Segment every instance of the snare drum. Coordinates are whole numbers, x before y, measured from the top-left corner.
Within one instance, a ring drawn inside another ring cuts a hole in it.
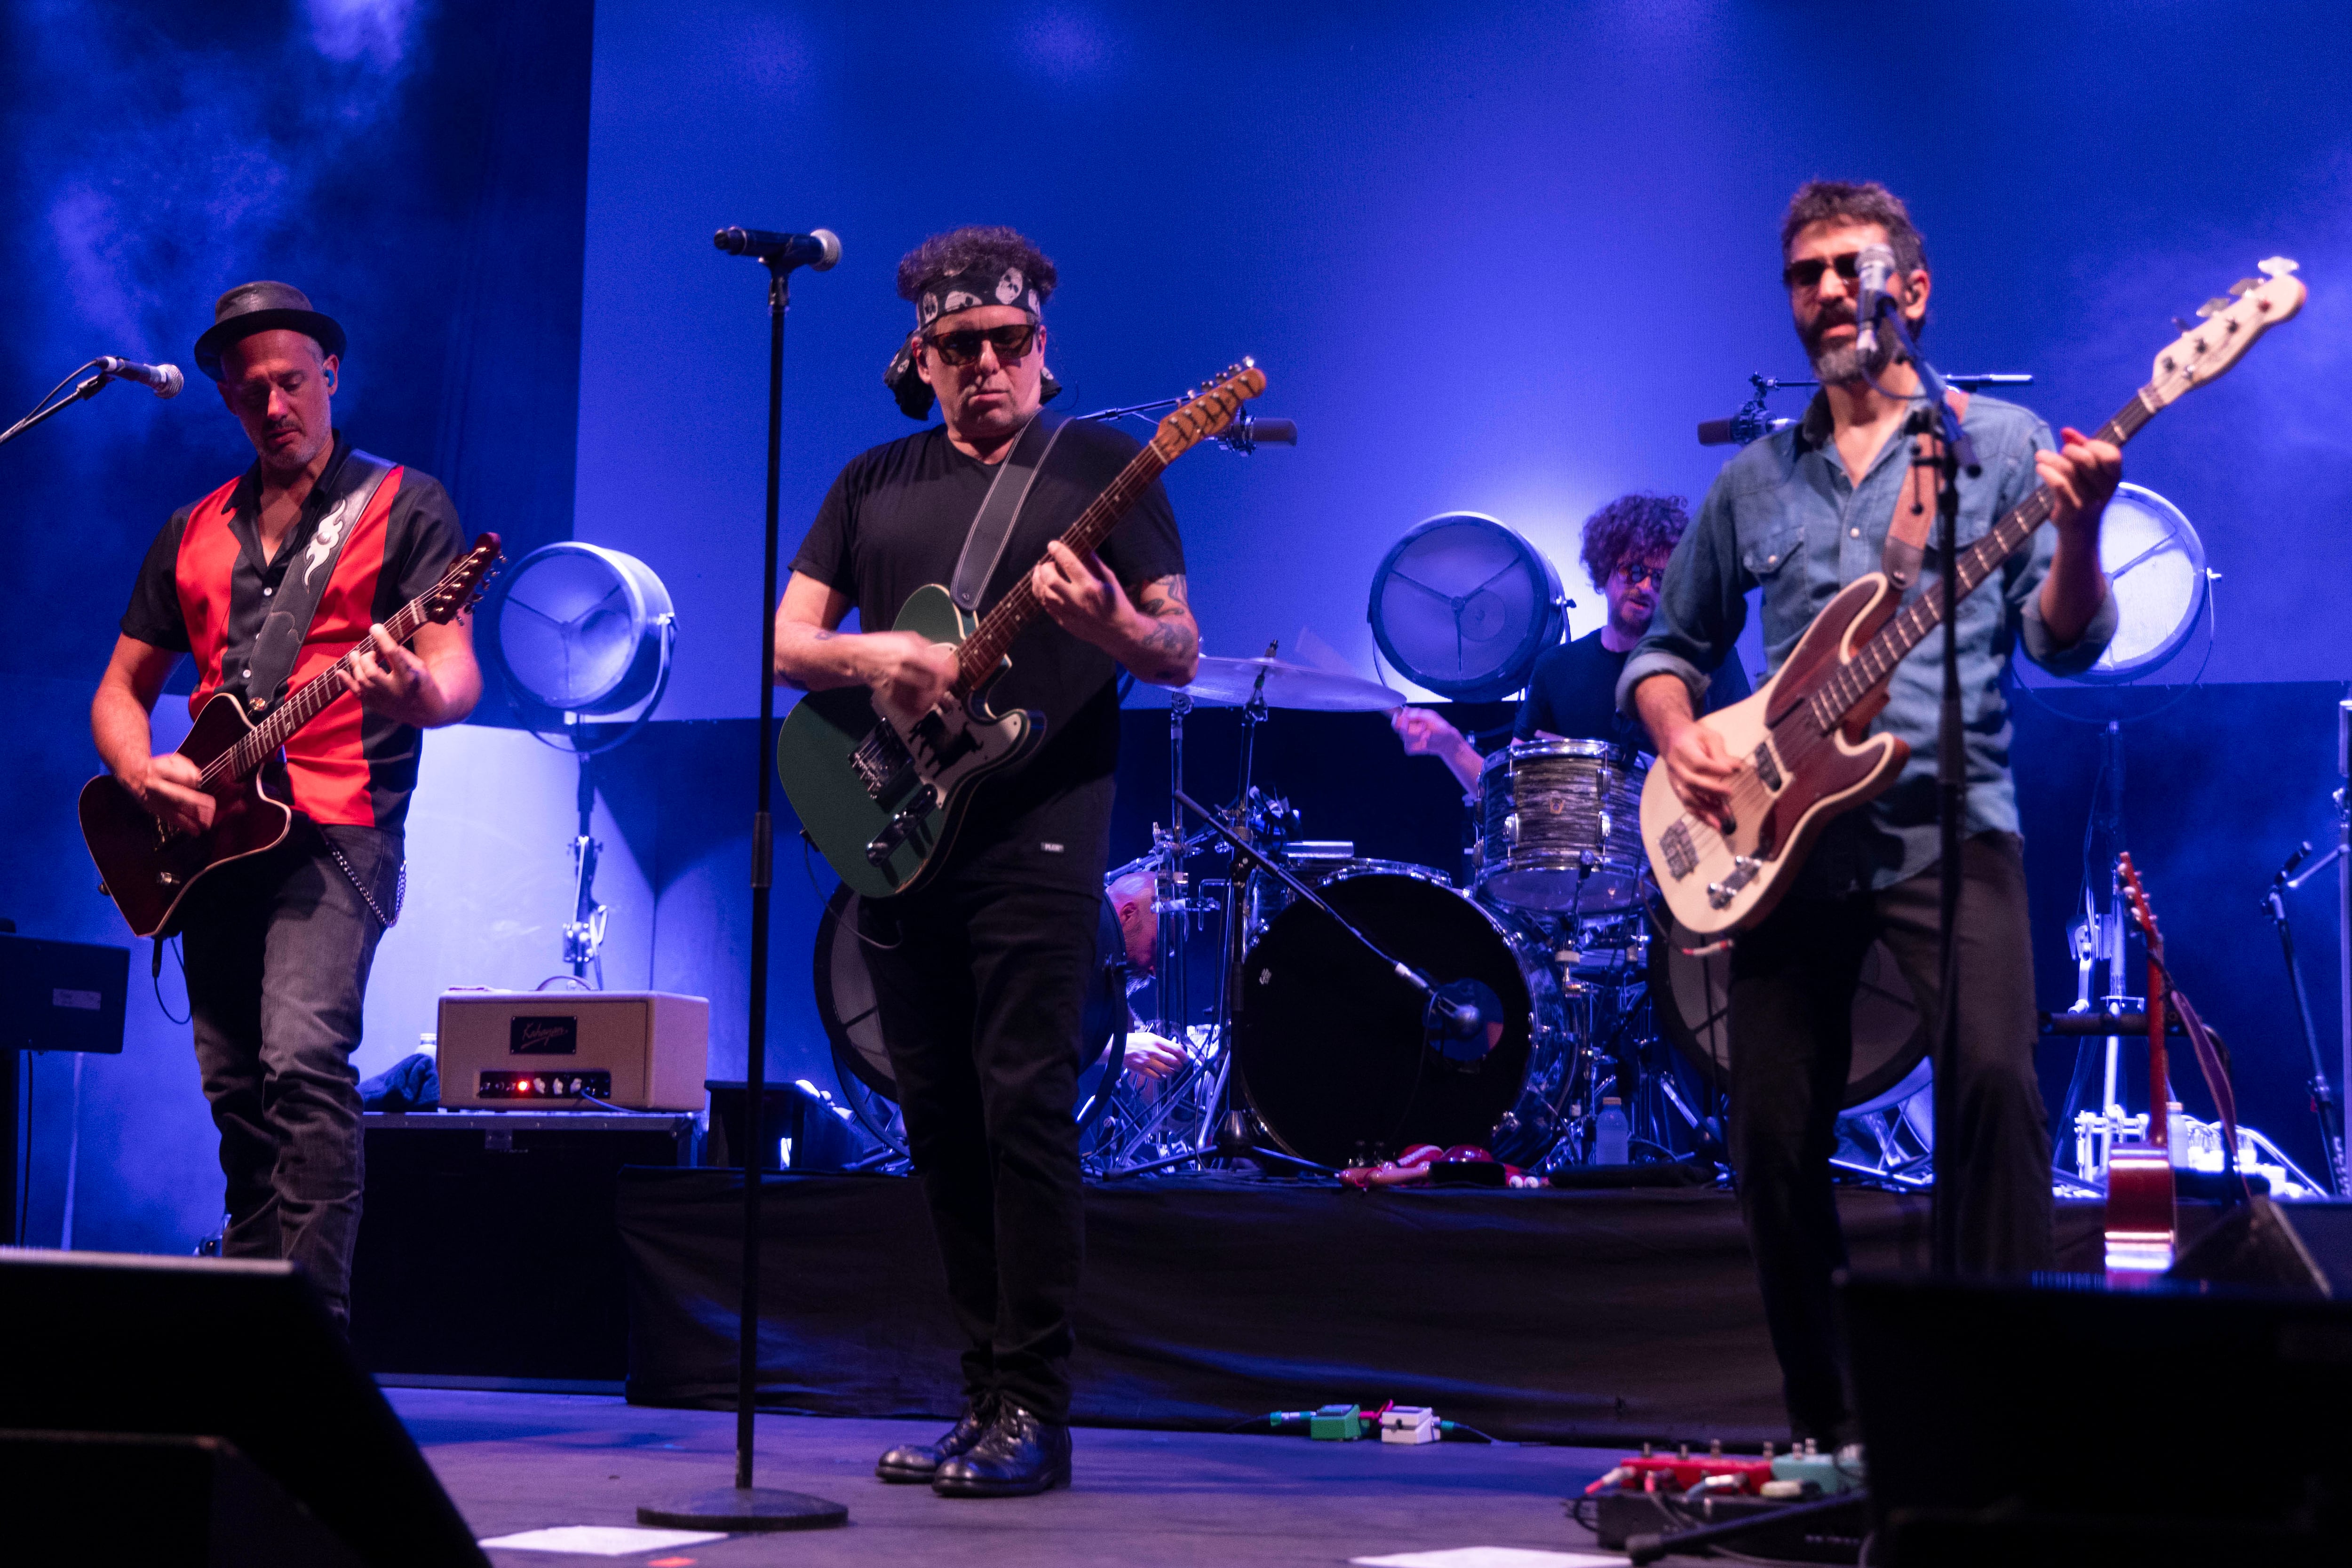
[[[1477,884],[1483,897],[1514,908],[1590,916],[1639,907],[1646,863],[1640,831],[1640,801],[1650,760],[1626,747],[1589,740],[1541,740],[1517,742],[1489,759],[1480,780],[1482,832]]]

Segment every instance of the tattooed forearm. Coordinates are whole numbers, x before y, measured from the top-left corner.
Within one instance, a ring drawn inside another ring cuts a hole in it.
[[[1176,574],[1145,584],[1137,595],[1139,606],[1146,616],[1160,618],[1187,610],[1189,606],[1185,575]]]
[[[1160,619],[1142,638],[1140,647],[1150,668],[1145,678],[1162,684],[1180,683],[1191,678],[1197,647],[1197,632],[1187,618],[1181,620]]]

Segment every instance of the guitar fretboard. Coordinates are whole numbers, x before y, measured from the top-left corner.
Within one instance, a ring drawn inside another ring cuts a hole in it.
[[[361,643],[296,690],[278,708],[203,770],[202,780],[207,789],[238,780],[256,772],[299,730],[345,693],[340,677],[352,668],[354,656]],[[430,619],[426,606],[455,582],[471,556],[461,557],[434,589],[405,605],[384,625],[394,642],[404,642]]]
[[[1807,700],[1811,715],[1823,735],[1839,727],[1852,710],[1888,679],[1899,661],[1942,623],[1943,595],[1940,584],[1931,583]],[[1957,595],[1964,599],[1990,576],[2054,514],[2055,497],[2045,484],[2010,511],[1974,543],[1958,552]],[[2096,437],[2121,447],[2138,432],[2161,406],[2144,388],[2096,432]]]
[[[958,650],[959,674],[950,689],[956,700],[965,699],[997,669],[1014,639],[1040,610],[1028,577],[1025,573],[983,618]],[[1166,468],[1169,458],[1161,454],[1160,439],[1145,444],[1117,478],[1061,536],[1061,542],[1082,559],[1102,543],[1141,493]]]

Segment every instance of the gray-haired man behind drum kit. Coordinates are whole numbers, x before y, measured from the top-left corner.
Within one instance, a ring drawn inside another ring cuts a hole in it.
[[[1646,739],[1640,726],[1618,712],[1614,692],[1625,661],[1651,623],[1667,560],[1690,521],[1685,503],[1678,498],[1634,491],[1612,500],[1587,519],[1582,531],[1581,560],[1588,574],[1604,595],[1609,614],[1603,626],[1587,636],[1547,649],[1538,658],[1514,724],[1514,740],[1526,741],[1543,736],[1643,745]],[[1403,708],[1391,721],[1409,754],[1438,756],[1468,791],[1476,791],[1486,760],[1456,728],[1431,709]],[[1736,657],[1724,658],[1706,693],[1708,712],[1748,697],[1750,685]]]

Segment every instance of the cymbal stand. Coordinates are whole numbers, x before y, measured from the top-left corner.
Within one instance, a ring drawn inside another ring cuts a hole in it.
[[[2338,1196],[2352,1195],[2352,1177],[2347,1176],[2341,1110],[2330,1085],[2294,941],[2284,896],[2345,858],[2345,847],[2340,844],[2309,865],[2304,864],[2312,848],[2308,842],[2303,843],[2273,879],[2263,904],[2275,924],[2296,1005],[2299,1022],[2313,1065],[2309,1089],[2332,1186]],[[2346,797],[2338,792],[2339,811]]]
[[[1232,1015],[1232,980],[1244,956],[1247,875],[1240,853],[1230,855],[1215,1013],[1213,1022],[1221,1046],[1227,1044]],[[1261,667],[1248,701],[1240,709],[1239,780],[1233,813],[1244,840],[1254,835],[1253,790],[1255,751],[1258,728],[1266,721],[1271,711],[1263,693],[1268,670]],[[1269,641],[1264,658],[1272,661],[1279,647],[1279,638]],[[1220,1052],[1221,1076],[1232,1058],[1229,1048]],[[1179,785],[1173,797],[1180,802],[1185,799]],[[1218,826],[1214,819],[1202,813],[1211,826]],[[1216,1091],[1222,1096],[1224,1087],[1222,1078]],[[1231,833],[1220,828],[1221,837],[1231,838]]]

